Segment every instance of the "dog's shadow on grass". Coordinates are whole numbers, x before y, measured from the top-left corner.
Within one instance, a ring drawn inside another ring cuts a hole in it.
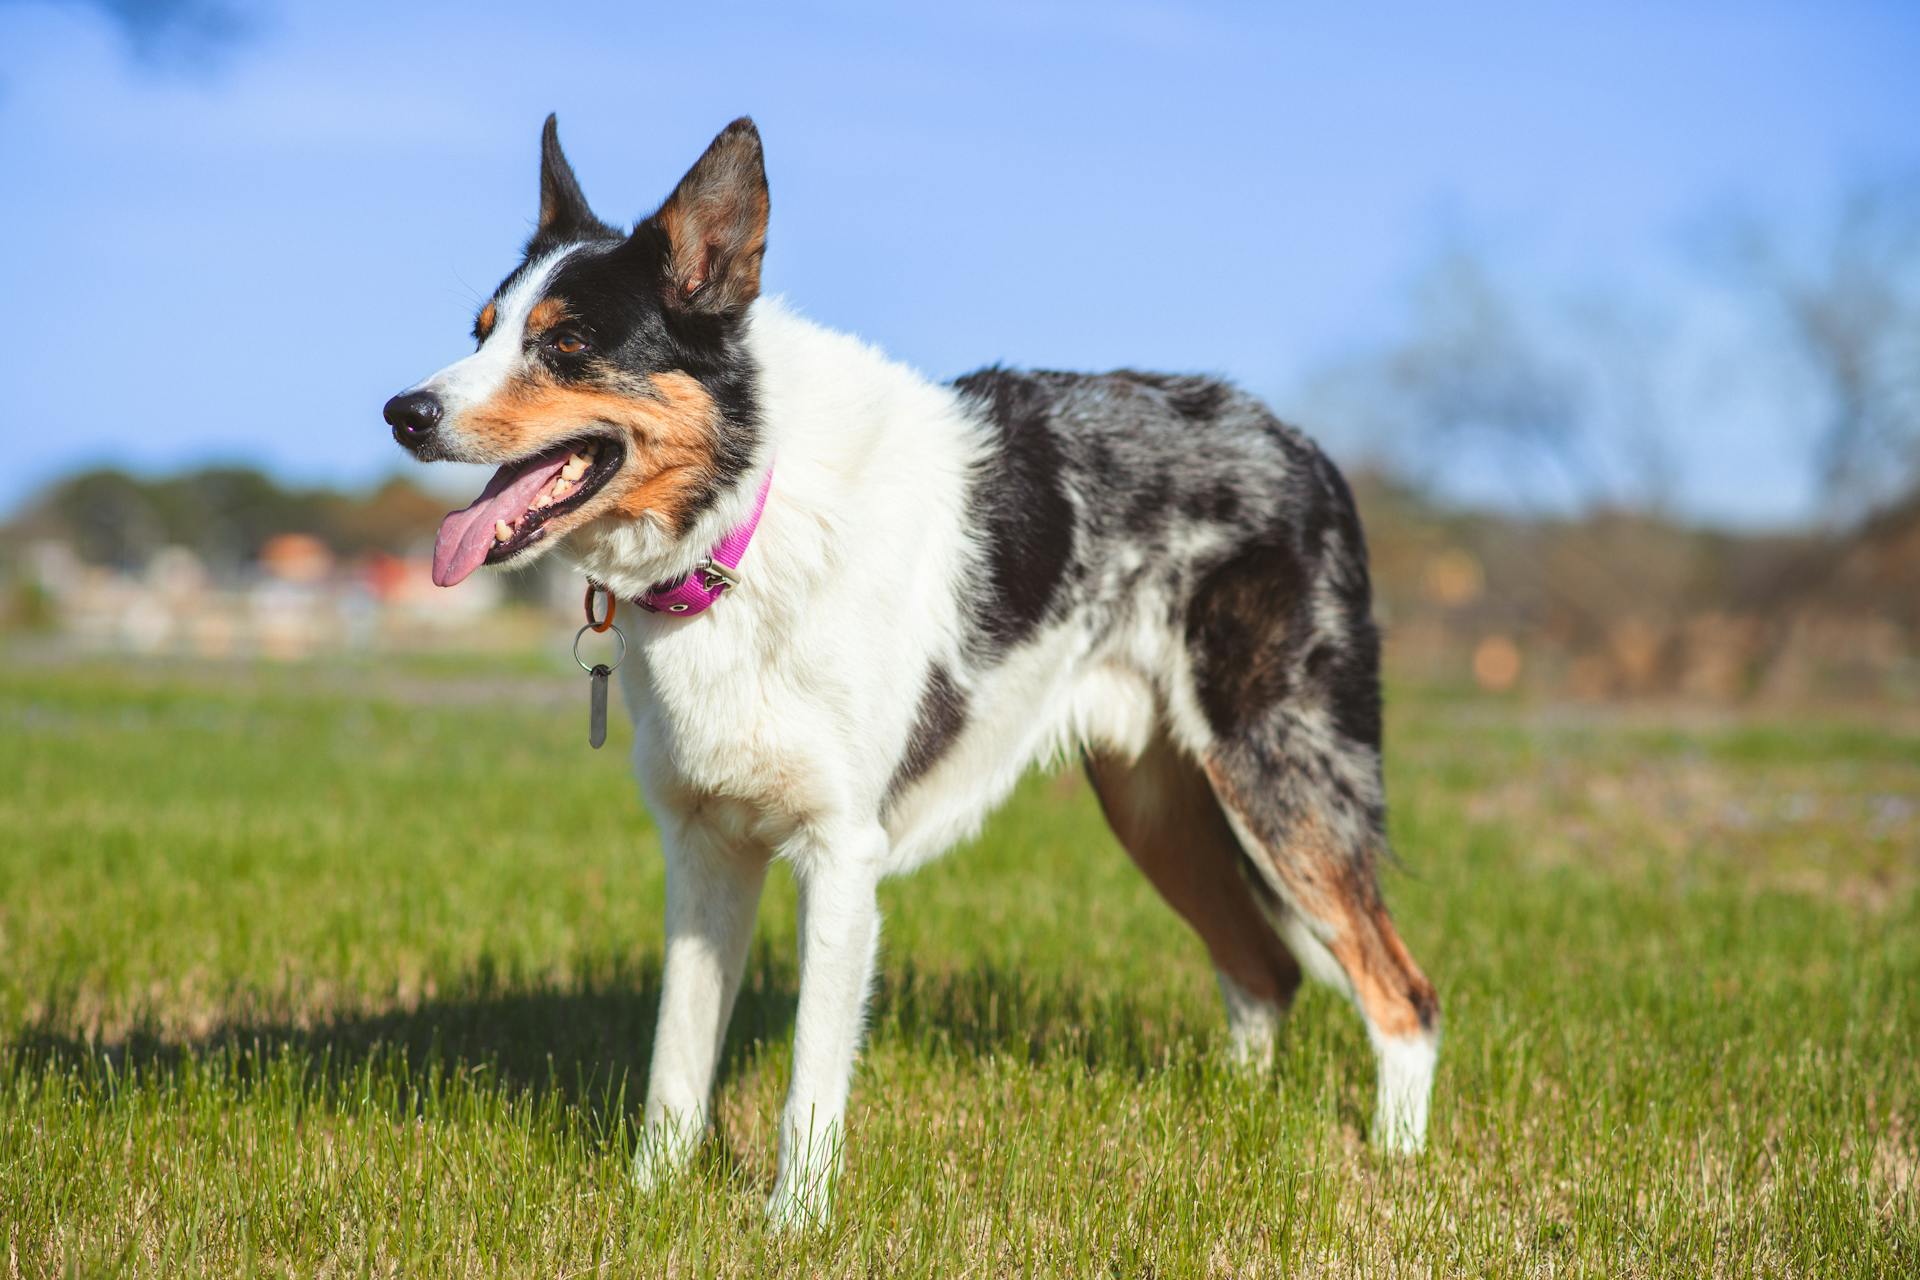
[[[580,1109],[597,1133],[631,1132],[642,1114],[661,991],[659,960],[606,964],[571,977],[516,977],[484,962],[448,988],[378,1008],[331,1013],[303,1011],[294,1000],[266,1006],[258,1016],[234,1016],[195,1036],[170,1034],[146,1023],[118,1037],[94,1040],[72,1033],[76,1021],[57,998],[0,1059],[3,1075],[64,1069],[152,1079],[210,1067],[229,1076],[240,1091],[263,1086],[292,1062],[305,1090],[336,1101],[386,1095],[413,1109],[450,1077]],[[1079,1062],[1090,1070],[1119,1070],[1138,1076],[1196,1058],[1209,1033],[1204,1011],[1170,1015],[1164,1007],[1144,1008],[1123,991],[1093,993],[1072,983],[991,966],[925,973],[908,966],[882,974],[870,1008],[869,1041],[910,1044],[933,1057]],[[761,945],[751,958],[717,1072],[722,1086],[753,1067],[765,1053],[784,1055],[798,999],[794,966]],[[399,1088],[369,1087],[389,1080]]]

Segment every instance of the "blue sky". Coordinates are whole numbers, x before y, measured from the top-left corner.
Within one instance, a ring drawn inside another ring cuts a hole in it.
[[[1789,227],[1814,220],[1854,174],[1920,165],[1920,5],[1698,4],[1362,6],[1111,4],[532,6],[331,3],[266,6],[239,38],[210,50],[138,44],[93,5],[0,0],[0,341],[11,372],[0,510],[62,470],[99,461],[150,469],[225,458],[258,461],[291,478],[357,483],[401,467],[378,413],[385,396],[462,353],[473,308],[510,264],[534,212],[538,124],[550,109],[597,210],[616,222],[648,212],[722,123],[746,111],[762,125],[775,209],[765,281],[819,320],[853,330],[941,378],[988,362],[1092,368],[1126,364],[1227,373],[1296,412],[1315,371],[1394,330],[1412,277],[1446,237],[1469,234],[1529,288],[1547,292],[1625,281],[1679,315],[1713,309],[1679,262],[1686,230],[1714,208],[1749,207]],[[1763,521],[1804,516],[1809,496],[1789,424],[1735,386],[1675,440],[1687,507],[1714,520]],[[1342,424],[1308,422],[1339,449]]]

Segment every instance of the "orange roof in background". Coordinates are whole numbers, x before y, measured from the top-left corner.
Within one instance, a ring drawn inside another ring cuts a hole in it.
[[[262,546],[259,557],[260,566],[271,576],[292,582],[309,583],[322,580],[331,574],[335,561],[334,553],[319,539],[309,534],[287,533],[273,536]]]

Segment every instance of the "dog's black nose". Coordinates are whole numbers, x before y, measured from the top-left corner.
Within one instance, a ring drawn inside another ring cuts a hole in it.
[[[418,452],[430,439],[442,416],[443,407],[439,398],[431,392],[417,391],[394,396],[384,406],[384,418],[391,425],[395,441],[412,451]]]

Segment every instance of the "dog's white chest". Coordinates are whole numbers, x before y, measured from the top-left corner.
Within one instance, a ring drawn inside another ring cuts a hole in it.
[[[818,721],[796,697],[781,668],[724,661],[724,655],[696,646],[660,646],[635,665],[622,687],[636,731],[636,764],[649,801],[679,820],[775,848],[834,806],[836,780],[830,764],[836,753],[821,738]]]

